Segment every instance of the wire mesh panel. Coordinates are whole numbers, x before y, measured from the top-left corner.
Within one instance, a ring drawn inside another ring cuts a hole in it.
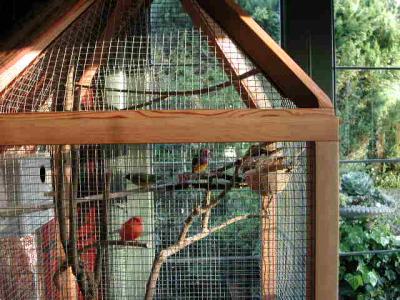
[[[0,146],[0,268],[0,299],[264,299],[268,297],[284,299],[311,299],[314,295],[314,146],[312,142],[274,142],[246,143],[233,143],[85,145]],[[197,109],[296,108],[295,101],[286,97],[198,4],[193,0],[115,1],[98,0],[86,11],[35,60],[0,96],[0,113],[72,111],[180,110]],[[99,143],[94,139],[78,143]]]
[[[129,7],[120,7],[117,1],[97,1],[80,17],[13,82],[0,96],[0,111],[4,113],[35,111],[106,110],[167,109],[221,109],[242,108],[255,106],[265,108],[295,107],[292,101],[284,97],[267,78],[210,17],[202,12],[207,28],[213,28],[205,31],[193,25],[191,19],[178,0],[156,0],[150,5],[145,1],[133,1]]]
[[[299,142],[283,143],[243,143],[118,145],[102,145],[19,147],[3,148],[0,161],[0,269],[0,299],[9,299],[144,299],[259,299],[273,295],[280,299],[311,299],[313,282],[313,162],[314,156],[311,144]]]

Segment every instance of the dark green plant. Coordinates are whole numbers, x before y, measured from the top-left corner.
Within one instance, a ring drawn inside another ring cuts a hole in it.
[[[338,114],[342,120],[340,131],[341,139],[341,157],[354,158],[399,156],[399,142],[396,138],[397,126],[400,116],[398,97],[398,83],[400,79],[400,73],[395,71],[363,70],[337,71],[336,95]],[[337,65],[348,66],[395,66],[400,64],[400,47],[399,4],[393,0],[335,0],[335,23],[336,57]]]
[[[399,252],[388,254],[372,254],[348,256],[342,256],[340,260],[340,272],[339,276],[340,294],[340,298],[344,300],[351,299],[398,299],[400,296],[400,251]],[[379,250],[383,250],[400,248],[400,242],[393,233],[389,225],[377,222],[371,223],[366,220],[359,220],[351,222],[347,221],[342,223],[340,229],[340,235],[341,241],[340,248],[341,252]]]
[[[341,179],[340,204],[342,207],[354,205],[371,206],[376,206],[378,203],[383,205],[390,206],[393,204],[393,200],[388,196],[382,192],[378,189],[374,187],[374,183],[371,177],[368,173],[364,172],[356,171],[352,171],[346,173],[342,175]]]
[[[373,182],[371,178],[367,173],[361,172],[350,172],[343,175],[341,181],[341,188],[343,192],[351,196],[363,196],[369,194],[370,192],[373,188]]]
[[[270,34],[275,41],[280,41],[280,11],[279,13],[280,5],[280,0],[237,0],[241,7],[249,13],[260,26]]]

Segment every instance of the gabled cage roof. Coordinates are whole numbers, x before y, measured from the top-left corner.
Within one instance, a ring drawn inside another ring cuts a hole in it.
[[[57,23],[60,32],[51,32],[40,39],[37,51],[26,56],[34,58],[22,72],[15,74],[15,68],[5,69],[0,75],[2,79],[0,102],[0,112],[7,113],[41,111],[70,111],[85,110],[92,111],[155,109],[207,109],[316,107],[331,108],[328,97],[252,19],[231,0],[151,0],[100,0],[95,1],[80,1],[61,24]]]

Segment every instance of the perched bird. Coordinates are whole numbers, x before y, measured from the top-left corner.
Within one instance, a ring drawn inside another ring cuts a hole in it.
[[[247,165],[246,169],[243,169],[244,173],[245,181],[252,190],[261,194],[264,196],[274,195],[284,190],[289,180],[291,169],[290,163],[285,158],[282,149],[279,149],[269,152],[273,154],[268,156],[264,154],[258,157],[255,157],[250,160],[251,157],[247,158]]]
[[[202,148],[200,151],[199,155],[197,155],[193,158],[192,163],[192,173],[198,174],[206,171],[208,167],[209,160],[211,156],[211,152],[210,150],[206,148]]]
[[[156,184],[157,180],[157,178],[155,175],[142,173],[130,173],[125,176],[126,179],[131,181],[134,184],[140,187],[141,188],[148,188]]]
[[[121,227],[119,233],[122,241],[132,241],[137,239],[143,235],[144,230],[143,221],[142,217],[136,216],[134,216],[124,223]]]

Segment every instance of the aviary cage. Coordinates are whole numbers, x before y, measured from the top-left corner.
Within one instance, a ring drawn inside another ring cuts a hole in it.
[[[333,299],[337,297],[338,233],[337,122],[329,99],[315,84],[256,23],[231,0],[134,0],[92,1],[79,2],[34,45],[35,53],[27,54],[23,67],[17,64],[1,73],[0,122],[0,262],[0,299]]]

